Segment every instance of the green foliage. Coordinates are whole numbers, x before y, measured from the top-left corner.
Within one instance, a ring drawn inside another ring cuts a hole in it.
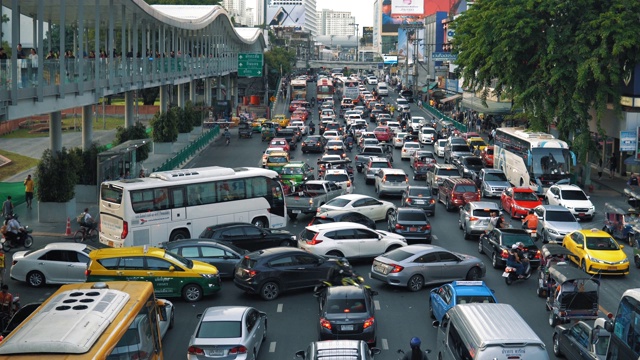
[[[640,61],[640,37],[628,35],[640,32],[640,23],[636,15],[640,12],[640,2],[628,0],[615,0],[604,2],[600,0],[578,0],[570,2],[562,0],[486,0],[477,2],[453,22],[456,35],[454,41],[454,52],[458,54],[458,71],[465,80],[465,85],[479,91],[487,87],[493,87],[496,95],[513,96],[515,105],[524,109],[530,119],[535,119],[536,127],[546,129],[554,120],[562,138],[568,139],[571,134],[589,133],[590,110],[595,109],[597,124],[600,129],[600,120],[608,103],[612,103],[616,111],[620,111],[620,87],[626,64],[628,69]]]
[[[142,98],[143,104],[144,105],[154,105],[155,101],[159,95],[160,88],[158,87],[154,87],[152,88],[148,88],[142,89],[138,91],[139,96]]]
[[[185,106],[185,111],[189,114],[191,122],[193,127],[200,126],[202,125],[202,104],[198,104],[194,105],[191,101],[187,101],[186,105]]]
[[[75,186],[78,182],[79,174],[85,171],[84,165],[81,158],[76,153],[67,151],[64,147],[60,152],[53,152],[49,149],[44,151],[40,161],[37,166],[35,175],[36,183],[36,195],[38,200],[42,202],[57,202],[62,203],[67,202],[74,198],[75,194]]]
[[[134,140],[147,139],[148,136],[145,125],[140,122],[136,122],[133,127],[126,128],[119,126],[116,130],[116,135],[114,141],[114,145],[118,145],[130,140]],[[147,159],[149,155],[150,149],[150,144],[148,143],[143,146],[137,148],[136,153],[136,161],[141,162]]]
[[[268,69],[276,71],[269,71],[268,76],[269,88],[273,89],[277,88],[277,84],[280,74],[285,75],[291,73],[296,60],[296,55],[295,50],[282,47],[274,47],[269,51],[265,52],[264,57]]]
[[[178,122],[178,129],[179,133],[190,133],[193,128],[193,122],[192,118],[193,110],[192,108],[189,109],[185,106],[184,108],[176,107],[175,109]]]
[[[78,176],[77,184],[84,185],[97,185],[98,154],[101,151],[97,144],[93,143],[88,150],[84,151],[81,147],[74,148],[69,151],[71,155],[79,159],[81,166]]]
[[[152,136],[154,142],[176,142],[178,135],[178,112],[177,108],[172,108],[165,112],[157,112],[150,123],[153,129]]]

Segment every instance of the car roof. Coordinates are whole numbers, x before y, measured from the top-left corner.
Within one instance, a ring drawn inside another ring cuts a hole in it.
[[[386,158],[382,157],[370,157],[370,162],[387,162],[388,164],[389,160]]]
[[[305,165],[306,163],[303,161],[293,161],[284,165],[284,167],[300,167]]]
[[[361,213],[356,211],[344,210],[329,210],[315,215],[315,217],[320,218],[332,218],[349,215],[358,215],[363,217],[367,217]]]
[[[438,164],[434,164],[434,167],[442,169],[456,169],[458,168],[451,164],[444,164],[436,163]]]
[[[549,211],[563,211],[570,212],[570,210],[569,210],[563,206],[559,205],[538,205],[540,206],[546,210]]]
[[[403,169],[393,168],[381,168],[379,170],[385,173],[392,174],[397,174],[406,175],[406,173]]]
[[[496,210],[500,208],[498,206],[496,203],[487,201],[473,201],[475,202],[471,202],[467,203],[472,207],[475,208]]]
[[[400,250],[405,251],[412,254],[416,254],[423,251],[427,250],[434,251],[449,251],[444,248],[436,245],[426,244],[415,244],[411,245],[407,245],[397,249]]]
[[[325,171],[325,175],[332,174],[332,175],[341,174],[347,174],[348,176],[348,171],[345,169],[330,169]]]
[[[482,171],[484,171],[486,173],[504,173],[503,171],[499,169],[489,168],[483,168]]]
[[[273,247],[255,251],[244,256],[252,258],[261,257],[268,257],[277,255],[290,253],[295,254],[307,254],[309,253],[299,248],[289,247]]]
[[[590,229],[585,229],[577,230],[574,232],[578,232],[586,236],[595,237],[611,238],[611,235],[605,231],[596,228],[592,228]]]
[[[582,191],[582,189],[576,185],[562,184],[560,185],[554,185],[561,190],[578,190]]]
[[[360,298],[364,297],[365,293],[364,287],[356,286],[332,286],[327,288],[326,297],[329,298],[335,297],[342,298]]]
[[[202,315],[202,321],[240,321],[248,309],[249,311],[249,307],[241,306],[216,306],[214,307],[210,307],[205,310]]]
[[[455,184],[475,184],[473,180],[466,178],[453,177],[452,179],[451,177],[444,180],[446,181],[450,181],[454,183]]]
[[[90,255],[89,255],[91,259],[110,257],[115,257],[133,255],[140,255],[144,254],[147,256],[154,256],[163,257],[165,253],[165,250],[160,248],[143,246],[132,246],[134,247],[110,248],[102,248],[91,251]]]
[[[318,224],[312,225],[305,227],[308,229],[317,232],[330,230],[337,229],[341,229],[346,227],[355,228],[369,228],[366,226],[358,223],[348,222],[332,222],[334,223]]]
[[[536,192],[532,189],[527,187],[515,187],[513,189],[512,187],[514,194],[515,192],[522,193],[534,193]]]
[[[486,285],[484,281],[455,281],[449,284],[448,284],[457,295],[467,296],[472,295],[489,295],[493,296],[493,291]]]
[[[49,249],[54,249],[71,250],[80,251],[84,250],[87,246],[87,245],[83,243],[79,243],[57,242],[53,242],[55,243],[50,243],[45,246],[44,249],[51,250]]]
[[[412,146],[415,145],[420,146],[420,143],[419,142],[407,141],[409,142],[405,142],[403,146],[412,145]]]
[[[225,223],[208,226],[205,228],[208,230],[217,230],[231,227],[252,225],[251,223],[243,222],[227,222],[229,223]]]
[[[396,211],[397,213],[404,212],[416,212],[424,213],[424,210],[419,208],[409,207],[398,207]]]

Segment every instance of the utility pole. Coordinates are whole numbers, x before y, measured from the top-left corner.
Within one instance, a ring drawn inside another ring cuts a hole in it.
[[[359,41],[358,37],[359,33],[359,24],[357,23],[352,23],[348,25],[355,25],[356,27],[356,49],[355,60],[356,62],[359,61]]]

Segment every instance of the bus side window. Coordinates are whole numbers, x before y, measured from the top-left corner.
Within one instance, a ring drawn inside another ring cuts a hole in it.
[[[159,188],[161,189],[155,189],[154,192],[154,197],[153,201],[154,205],[154,210],[159,210],[168,209],[169,207],[169,201],[168,190],[164,188]]]
[[[171,208],[178,208],[185,207],[186,203],[184,193],[184,188],[182,187],[178,187],[176,188],[172,188],[171,191],[171,197],[172,201]]]

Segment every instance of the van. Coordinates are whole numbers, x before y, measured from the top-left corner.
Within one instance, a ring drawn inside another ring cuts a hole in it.
[[[469,359],[478,360],[516,360],[527,359],[548,360],[549,356],[544,343],[510,304],[479,303],[466,304],[456,305],[446,313],[441,322],[437,321],[433,322],[434,327],[437,327],[436,358],[443,360]]]
[[[378,95],[383,96],[388,96],[388,85],[384,82],[379,82],[377,86],[377,91]]]

